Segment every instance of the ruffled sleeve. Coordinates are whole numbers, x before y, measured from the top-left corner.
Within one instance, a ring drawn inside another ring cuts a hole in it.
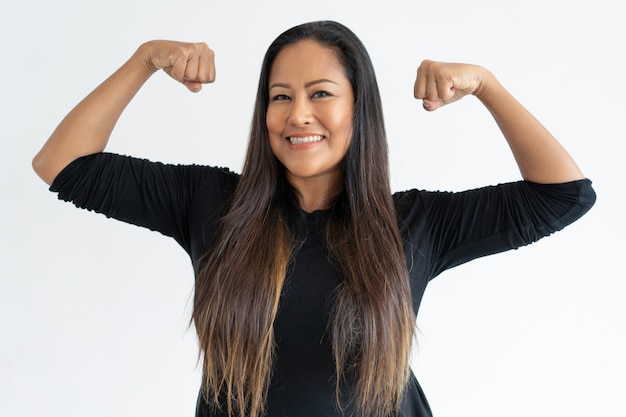
[[[559,184],[540,184],[524,181],[497,185],[461,192],[433,192],[412,190],[395,195],[401,231],[405,239],[405,247],[419,255],[428,266],[424,272],[430,280],[443,271],[476,258],[527,245],[564,228],[584,215],[594,204],[596,196],[589,179]]]
[[[190,213],[195,206],[200,193],[206,217],[216,217],[235,187],[238,176],[225,169],[193,165],[172,165],[108,153],[99,153],[79,158],[67,166],[55,179],[49,190],[58,193],[58,198],[65,201],[70,201],[78,207],[104,214],[106,216],[162,233],[175,239],[189,252],[191,247],[190,236]]]

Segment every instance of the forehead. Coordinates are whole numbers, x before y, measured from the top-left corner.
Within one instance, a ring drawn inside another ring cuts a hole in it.
[[[277,55],[272,65],[269,76],[270,83],[275,82],[296,82],[301,81],[306,82],[316,79],[333,77],[346,80],[344,69],[338,58],[336,50],[330,47],[321,44],[317,41],[306,39],[284,47]]]

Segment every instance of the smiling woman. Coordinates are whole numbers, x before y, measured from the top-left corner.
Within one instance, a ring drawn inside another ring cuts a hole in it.
[[[341,164],[350,144],[354,102],[354,96],[351,85],[339,60],[336,51],[315,41],[304,40],[284,48],[277,56],[272,67],[269,79],[270,102],[267,110],[266,121],[272,151],[283,165],[289,182],[299,191],[300,205],[304,210],[310,212],[328,207],[341,188]]]
[[[381,102],[372,64],[363,44],[348,28],[332,21],[303,24],[283,32],[270,46],[263,61],[245,164],[241,175],[214,167],[170,165],[103,152],[117,119],[137,91],[155,71],[162,69],[193,92],[214,80],[213,52],[206,45],[154,40],[146,43],[119,69],[68,114],[32,162],[36,171],[64,201],[172,236],[187,251],[195,267],[194,321],[203,358],[203,377],[196,413],[198,417],[318,416],[427,417],[432,413],[409,365],[415,318],[427,283],[443,271],[473,259],[529,244],[570,224],[589,210],[596,198],[590,183],[554,137],[502,87],[492,74],[480,66],[424,61],[418,70],[414,94],[430,112],[470,94],[476,96],[491,113],[511,148],[524,180],[457,193],[413,191],[390,193],[387,150]]]

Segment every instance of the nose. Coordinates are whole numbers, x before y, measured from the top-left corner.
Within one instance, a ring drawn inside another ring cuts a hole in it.
[[[308,97],[300,95],[300,97],[298,97],[293,100],[288,119],[289,123],[295,126],[303,126],[312,123],[313,119],[312,109],[310,101],[309,102]]]

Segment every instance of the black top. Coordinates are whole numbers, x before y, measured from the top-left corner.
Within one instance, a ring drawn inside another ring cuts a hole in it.
[[[416,315],[428,281],[447,269],[479,257],[526,245],[563,228],[583,215],[595,203],[595,194],[588,179],[563,184],[545,185],[522,181],[455,193],[414,190],[395,193],[394,198],[410,279],[414,310]],[[236,187],[239,176],[226,169],[192,165],[168,165],[112,154],[103,153],[79,158],[59,173],[51,188],[62,199],[84,208],[173,237],[186,250],[194,264],[214,241],[217,223],[225,203]],[[320,233],[324,226],[328,212],[318,211],[313,213],[302,213],[302,225],[307,232],[303,246],[295,255],[288,271],[274,328],[277,347],[277,360],[269,390],[267,417],[341,416],[335,405],[334,363],[328,331],[331,298],[342,279],[328,258],[326,248]],[[408,417],[432,416],[429,407],[416,379],[412,377],[404,399],[401,415]],[[199,398],[196,417],[223,417]]]

